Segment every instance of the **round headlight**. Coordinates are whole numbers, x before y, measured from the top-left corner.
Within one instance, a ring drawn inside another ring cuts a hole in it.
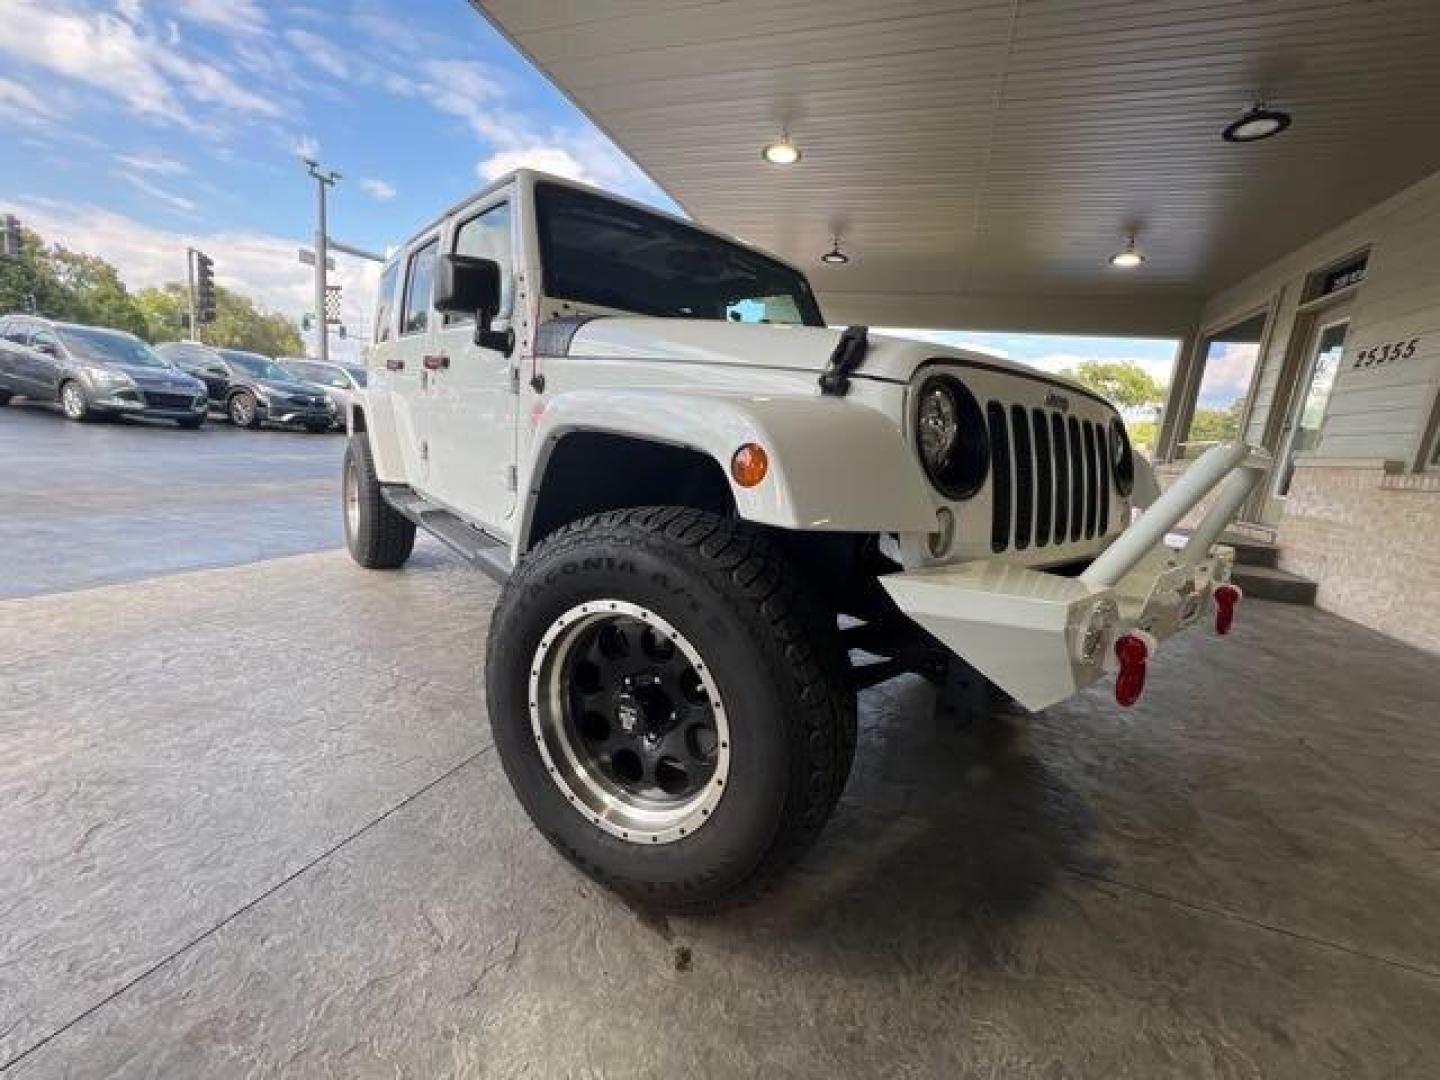
[[[1135,477],[1135,467],[1133,451],[1126,429],[1122,420],[1115,418],[1110,423],[1110,456],[1115,485],[1122,497],[1128,497],[1133,490]]]
[[[922,463],[931,481],[940,492],[949,498],[958,500],[972,497],[984,483],[989,470],[989,439],[983,413],[977,401],[963,383],[951,376],[941,375],[926,380],[921,386],[916,416],[916,437]]]

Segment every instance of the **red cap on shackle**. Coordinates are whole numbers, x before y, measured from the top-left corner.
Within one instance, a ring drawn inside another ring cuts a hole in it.
[[[1216,605],[1216,617],[1215,628],[1219,635],[1227,635],[1232,627],[1236,607],[1243,596],[1241,589],[1232,583],[1223,583],[1215,587],[1212,594]]]
[[[1148,659],[1158,647],[1155,639],[1145,631],[1133,630],[1116,637],[1114,651],[1120,666],[1116,676],[1115,691],[1117,704],[1127,707],[1134,704],[1140,697],[1145,685]]]

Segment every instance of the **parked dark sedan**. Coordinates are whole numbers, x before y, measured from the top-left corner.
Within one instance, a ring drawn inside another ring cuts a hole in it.
[[[138,416],[173,420],[183,428],[199,428],[207,415],[206,390],[201,381],[169,365],[138,337],[122,331],[64,323],[27,315],[13,315],[0,319],[0,406],[15,396],[44,401],[58,401],[66,418],[80,422],[99,416]]]
[[[327,431],[333,426],[336,414],[329,398],[321,388],[297,379],[273,360],[258,354],[240,350],[214,348],[196,343],[174,342],[157,346],[157,352],[168,361],[205,382],[212,408],[222,411],[237,427],[255,428],[266,422],[301,425],[313,432]]]

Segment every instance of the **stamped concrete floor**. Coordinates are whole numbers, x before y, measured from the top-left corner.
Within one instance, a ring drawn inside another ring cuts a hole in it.
[[[1434,1077],[1440,1067],[1440,666],[1432,658],[1315,611],[1248,603],[1230,640],[1199,632],[1169,645],[1140,708],[1117,711],[1106,686],[1029,720],[1011,715],[969,732],[933,720],[929,690],[908,678],[864,695],[858,765],[831,827],[787,883],[764,903],[710,920],[655,919],[634,912],[572,870],[527,827],[491,750],[479,680],[494,586],[427,546],[403,573],[365,573],[333,551],[0,604],[0,1069],[8,1077],[864,1076],[1009,1077]]]

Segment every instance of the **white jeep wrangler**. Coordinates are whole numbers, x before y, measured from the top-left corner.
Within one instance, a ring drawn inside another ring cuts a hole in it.
[[[382,275],[368,385],[351,405],[343,484],[345,530],[351,555],[366,568],[398,568],[410,555],[418,525],[504,582],[488,638],[487,702],[495,744],[517,795],[542,833],[588,873],[653,906],[709,908],[756,892],[816,836],[839,797],[854,754],[856,690],[911,670],[951,688],[998,689],[1032,710],[1064,699],[1113,670],[1122,705],[1137,698],[1157,642],[1213,610],[1223,633],[1237,600],[1227,548],[1212,546],[1266,466],[1264,455],[1240,443],[1213,448],[1162,495],[1112,405],[1075,383],[964,350],[828,328],[804,274],[769,255],[695,225],[557,178],[521,170],[451,210],[400,248]],[[1164,544],[1177,522],[1207,497],[1212,506],[1183,549]]]

